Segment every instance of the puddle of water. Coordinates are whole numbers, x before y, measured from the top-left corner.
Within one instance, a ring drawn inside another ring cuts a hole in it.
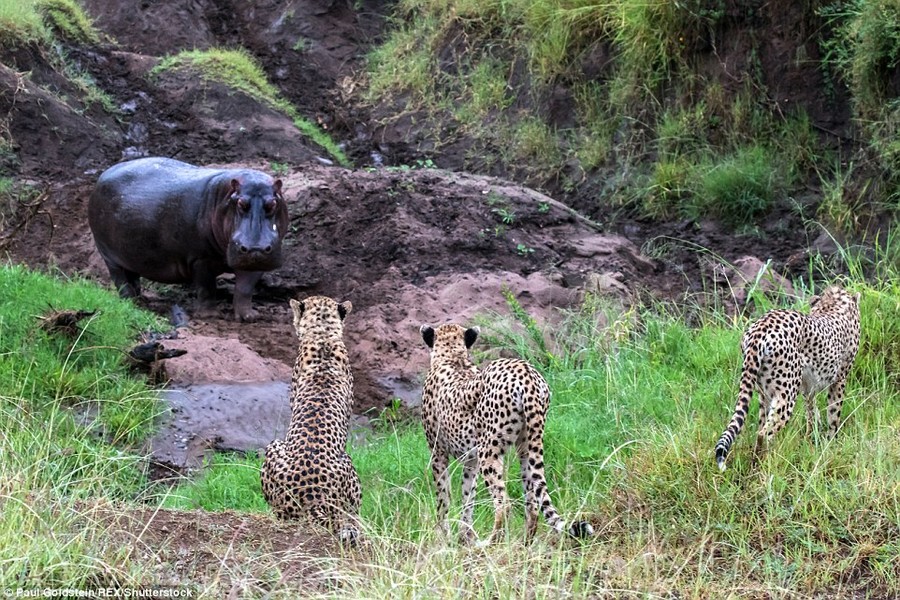
[[[211,450],[252,452],[263,448],[275,438],[284,438],[290,422],[289,382],[275,381],[258,383],[222,383],[196,384],[183,388],[174,388],[163,391],[162,397],[168,408],[157,433],[150,442],[150,451],[154,461],[180,468],[201,466],[204,455]]]
[[[204,457],[213,451],[257,452],[263,449],[274,439],[284,439],[290,423],[289,382],[275,381],[254,383],[219,383],[193,384],[183,388],[170,388],[162,392],[162,398],[168,407],[162,417],[159,429],[150,442],[151,461],[178,471],[202,466]],[[368,418],[354,415],[351,420],[352,444],[363,443],[370,424]]]
[[[392,373],[375,379],[382,386],[387,389],[392,398],[399,398],[406,407],[410,409],[417,409],[421,406],[422,384],[420,381],[415,381],[404,375],[399,373]]]

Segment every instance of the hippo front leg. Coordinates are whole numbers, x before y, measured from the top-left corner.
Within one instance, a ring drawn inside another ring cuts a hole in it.
[[[259,317],[259,313],[252,308],[252,297],[257,283],[263,275],[263,271],[235,271],[235,282],[233,303],[235,318],[240,321],[249,322],[255,321]]]
[[[197,262],[192,265],[192,282],[194,287],[197,291],[197,308],[195,312],[198,317],[203,318],[208,318],[216,316],[216,280],[217,276],[220,271],[204,262]]]

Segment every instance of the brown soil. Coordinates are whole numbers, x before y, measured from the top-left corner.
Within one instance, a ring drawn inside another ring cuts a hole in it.
[[[261,596],[275,589],[303,590],[304,595],[322,594],[335,586],[333,566],[343,560],[352,560],[352,552],[344,559],[327,557],[340,557],[342,553],[331,534],[309,527],[299,527],[294,523],[279,522],[267,515],[245,513],[120,508],[112,506],[86,507],[82,514],[104,533],[102,543],[116,549],[126,549],[127,555],[150,567],[140,574],[139,585],[187,588],[206,596],[236,598]]]

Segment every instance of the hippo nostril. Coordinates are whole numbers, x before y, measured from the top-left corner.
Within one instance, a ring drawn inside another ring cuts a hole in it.
[[[239,251],[243,254],[249,253],[248,252],[249,250],[247,246],[242,245],[239,247]]]
[[[272,249],[272,245],[268,245],[263,248],[263,252],[266,254],[267,254],[271,253]]]

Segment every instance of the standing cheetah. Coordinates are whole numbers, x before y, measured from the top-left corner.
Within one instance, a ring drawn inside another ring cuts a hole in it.
[[[352,380],[347,351],[343,339],[343,320],[353,307],[350,302],[338,303],[327,297],[311,297],[301,301],[291,300],[294,327],[299,341],[298,355],[292,372],[291,393],[291,420],[286,439],[273,441],[266,449],[261,475],[262,488],[265,498],[278,517],[289,519],[310,516],[315,521],[337,531],[341,540],[352,543],[359,537],[357,517],[361,499],[360,481],[346,450],[353,397]]]
[[[790,310],[771,310],[749,327],[742,339],[743,367],[737,401],[733,417],[714,448],[719,469],[725,470],[725,458],[748,416],[750,399],[755,388],[759,393],[759,423],[754,457],[761,454],[792,414],[798,393],[804,394],[807,413],[807,430],[811,432],[814,420],[818,421],[814,395],[825,389],[829,390],[827,403],[829,435],[834,436],[838,429],[846,380],[859,346],[860,334],[859,294],[852,295],[837,286],[830,286],[819,298],[814,299],[809,315]]]
[[[544,474],[543,451],[543,430],[551,393],[543,377],[526,361],[502,358],[491,363],[480,372],[469,358],[468,351],[478,337],[478,328],[465,329],[458,325],[448,324],[433,328],[424,324],[421,328],[422,337],[431,351],[431,364],[423,388],[422,415],[425,434],[432,453],[431,464],[437,490],[438,516],[442,532],[448,533],[447,515],[450,499],[448,466],[451,457],[463,461],[463,511],[460,538],[465,544],[475,536],[472,526],[477,469],[483,477],[493,500],[495,515],[494,527],[488,542],[503,527],[508,507],[504,478],[504,454],[515,444],[520,461],[525,497],[526,534],[530,540],[536,530],[539,508],[550,526],[561,533],[566,525],[552,505]],[[571,524],[568,530],[573,537],[587,537],[594,533],[589,523],[579,521]]]

